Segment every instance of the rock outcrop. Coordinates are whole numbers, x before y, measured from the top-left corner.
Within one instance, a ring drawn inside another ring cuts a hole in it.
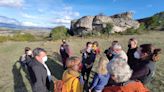
[[[93,29],[92,28],[92,24],[94,16],[85,16],[79,19],[80,20],[75,20],[71,21],[71,30],[73,30],[74,35],[80,35],[84,34],[91,33]]]
[[[130,12],[125,12],[125,13],[113,15],[114,16],[106,16],[102,15],[92,16],[85,16],[77,20],[72,20],[71,23],[71,29],[70,29],[74,34],[75,35],[81,35],[85,34],[84,35],[88,33],[93,33],[98,31],[102,31],[103,28],[105,28],[107,23],[111,23],[113,25],[112,32],[113,33],[118,32],[122,32],[128,29],[128,28],[132,28],[137,29],[139,26],[140,25],[138,21],[133,20],[132,17],[133,14]]]

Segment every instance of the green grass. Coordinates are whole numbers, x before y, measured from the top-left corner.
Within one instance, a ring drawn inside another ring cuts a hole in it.
[[[59,62],[60,58],[58,50],[62,41],[58,40],[54,42],[42,42],[44,41],[38,42],[6,42],[0,43],[0,60],[1,58],[0,65],[0,92],[31,92],[31,89],[30,84],[25,70],[20,67],[20,64],[16,62],[23,53],[24,51],[24,47],[28,46],[32,48],[33,49],[37,47],[41,47],[46,49],[50,58],[54,60],[50,60],[47,62],[50,69],[54,78],[60,79],[62,75],[63,70],[62,70]],[[97,38],[93,37],[83,38],[79,38],[73,37],[68,39],[68,42],[73,50],[74,54],[74,55],[81,56],[79,50],[85,47],[85,43],[88,41],[95,41],[95,40],[99,42],[102,53],[106,48],[108,48],[113,40],[118,40],[121,44],[126,52],[127,48],[128,39],[132,37],[136,37],[139,41],[139,44],[146,43],[150,43],[155,44],[155,46],[162,48],[161,61],[157,62],[157,66],[156,75],[153,79],[153,81],[148,85],[149,89],[153,92],[163,92],[164,90],[164,67],[163,69],[164,63],[164,54],[163,56],[164,50],[164,32],[148,32],[150,33],[139,35],[110,35],[108,39],[108,37],[99,37]]]
[[[17,33],[11,36],[0,36],[0,42],[3,43],[1,42],[12,41],[35,41],[39,39],[35,39],[37,38],[33,35],[29,33],[27,33],[23,34]]]

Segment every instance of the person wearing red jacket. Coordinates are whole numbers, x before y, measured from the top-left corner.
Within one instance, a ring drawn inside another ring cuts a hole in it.
[[[111,86],[108,86],[104,88],[103,92],[149,92],[149,90],[145,87],[144,86],[140,81],[132,80],[130,80],[131,74],[132,76],[132,71],[127,63],[128,62],[123,61],[125,60],[121,58],[112,59],[115,60],[112,63],[108,64],[107,68],[109,73],[110,74],[112,79],[114,80],[115,84]]]

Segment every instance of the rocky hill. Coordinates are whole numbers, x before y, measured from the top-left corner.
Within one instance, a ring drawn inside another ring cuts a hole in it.
[[[85,16],[81,18],[76,20],[72,20],[71,22],[71,26],[70,31],[75,35],[84,35],[89,33],[100,32],[105,28],[106,28],[107,24],[111,24],[113,26],[111,32],[113,33],[118,32],[122,32],[128,29],[128,28],[132,28],[136,29],[139,28],[140,24],[140,23],[132,18],[133,14],[132,12],[125,12],[125,13],[113,15],[114,16],[106,16],[102,15],[92,16]]]

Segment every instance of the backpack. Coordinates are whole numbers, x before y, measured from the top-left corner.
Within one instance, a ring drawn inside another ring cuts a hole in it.
[[[54,80],[54,92],[68,92],[66,90],[66,86],[64,85],[64,81],[60,80],[56,80],[55,82]]]
[[[61,80],[55,80],[54,83],[54,92],[67,92],[67,87],[66,89],[65,81]],[[77,77],[75,77],[72,82],[72,86],[73,84],[73,83],[76,78]],[[72,77],[66,80],[67,81],[72,78]],[[71,92],[73,92],[72,89],[74,88],[71,88]]]

